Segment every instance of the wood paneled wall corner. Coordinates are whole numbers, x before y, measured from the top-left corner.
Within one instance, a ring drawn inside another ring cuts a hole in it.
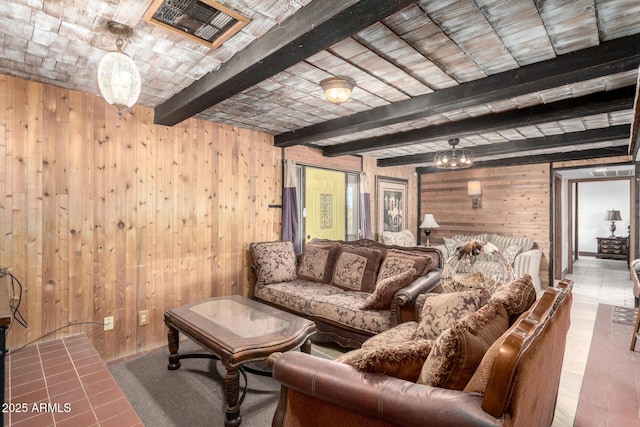
[[[510,167],[469,169],[420,175],[420,201],[421,211],[433,214],[440,227],[432,230],[430,239],[433,244],[443,244],[443,238],[455,235],[475,235],[485,233],[493,233],[508,236],[527,236],[534,239],[535,246],[542,250],[543,254],[540,273],[543,286],[547,287],[549,282],[550,226],[550,207],[551,201],[550,164],[536,164]],[[473,180],[480,181],[482,190],[482,208],[472,209],[471,200],[467,193],[467,182]]]
[[[272,135],[191,118],[173,127],[153,125],[153,109],[137,106],[120,121],[115,110],[98,97],[0,74],[0,265],[9,267],[25,286],[21,310],[30,324],[26,331],[16,324],[9,334],[9,348],[15,348],[62,327],[46,339],[85,332],[106,361],[165,344],[164,310],[211,295],[249,294],[250,275],[247,256],[249,242],[280,239],[281,211],[268,206],[281,203],[282,173],[282,151],[274,147]],[[137,327],[138,310],[149,309],[149,325]],[[100,323],[107,316],[115,316],[114,331],[104,332]],[[79,326],[65,327],[76,322],[97,322]]]

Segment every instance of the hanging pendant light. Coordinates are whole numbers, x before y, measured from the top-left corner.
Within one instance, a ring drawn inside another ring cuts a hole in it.
[[[452,138],[447,141],[451,145],[452,149],[448,150],[438,151],[434,157],[434,161],[436,168],[443,169],[461,169],[470,167],[473,163],[473,154],[471,150],[465,149],[456,149],[456,145],[460,142],[458,138]]]
[[[141,80],[140,75],[136,66],[132,59],[122,51],[123,37],[129,37],[132,33],[132,29],[126,25],[113,21],[107,21],[107,28],[111,33],[117,36],[116,41],[116,46],[117,50],[109,52],[103,57],[99,64],[98,71],[98,83],[101,94],[109,104],[114,105],[117,109],[119,117],[121,116],[127,108],[131,108],[137,102],[141,88]]]
[[[326,99],[330,102],[336,104],[340,104],[346,102],[349,98],[355,85],[355,81],[346,77],[331,77],[320,81],[319,85],[323,88]]]

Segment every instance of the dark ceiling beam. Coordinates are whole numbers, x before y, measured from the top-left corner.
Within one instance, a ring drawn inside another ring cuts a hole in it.
[[[314,0],[283,22],[274,27],[224,64],[217,70],[213,70],[154,109],[154,123],[162,125],[172,126],[203,111],[288,68],[406,7],[413,4],[416,0]]]
[[[566,54],[553,59],[529,65],[456,86],[391,104],[276,135],[274,141],[275,145],[279,147],[311,143],[326,139],[402,122],[482,104],[508,99],[577,82],[584,81],[608,75],[637,69],[640,62],[640,34],[605,42],[595,47]]]
[[[528,139],[499,143],[478,146],[472,148],[473,153],[475,158],[501,155],[534,150],[540,150],[570,146],[578,146],[622,139],[628,139],[630,135],[630,125],[619,125],[612,127],[588,130]],[[435,152],[434,152],[380,159],[377,160],[377,167],[385,167],[406,165],[424,163],[432,163],[434,160]]]
[[[518,110],[513,110],[476,117],[389,135],[385,135],[324,147],[323,155],[329,157],[358,154],[416,143],[430,142],[450,137],[461,137],[486,132],[492,132],[580,117],[612,112],[632,108],[635,91],[634,85],[607,92],[602,92],[540,105]]]
[[[592,149],[559,153],[544,154],[518,157],[475,162],[472,168],[515,166],[542,163],[548,163],[580,160],[628,155],[628,145],[615,146],[615,147]],[[417,174],[430,173],[446,172],[450,170],[438,169],[434,167],[421,167],[416,169]]]

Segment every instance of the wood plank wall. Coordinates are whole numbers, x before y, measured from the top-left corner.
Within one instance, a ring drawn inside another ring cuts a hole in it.
[[[137,106],[120,121],[115,110],[100,97],[0,75],[0,266],[7,266],[25,286],[20,310],[30,324],[27,330],[15,324],[9,334],[9,348],[15,348],[62,327],[46,340],[84,331],[106,361],[167,343],[163,317],[165,310],[202,297],[249,293],[250,279],[248,243],[279,239],[282,210],[268,206],[281,204],[282,168],[281,150],[273,147],[273,138],[266,134],[191,118],[173,127],[153,125],[153,109]],[[115,316],[114,331],[104,332],[101,325],[64,326],[79,322],[102,322],[105,316]],[[149,326],[137,326],[137,311],[149,310]]]
[[[432,230],[430,239],[432,244],[443,244],[443,238],[459,234],[470,235],[485,233],[493,233],[508,236],[527,236],[533,238],[536,246],[544,252],[540,271],[543,288],[549,284],[550,214],[550,166],[546,164],[537,164],[511,167],[483,168],[425,174],[420,174],[420,205],[421,213],[432,213],[440,227]],[[482,190],[482,208],[472,209],[471,198],[467,193],[467,183],[470,179],[480,181]]]

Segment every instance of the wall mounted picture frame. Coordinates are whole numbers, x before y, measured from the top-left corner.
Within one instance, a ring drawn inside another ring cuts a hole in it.
[[[408,200],[407,196],[408,180],[382,176],[376,176],[376,188],[377,220],[377,229],[378,235],[385,231],[390,231],[394,232],[401,231],[407,228],[407,224]]]

